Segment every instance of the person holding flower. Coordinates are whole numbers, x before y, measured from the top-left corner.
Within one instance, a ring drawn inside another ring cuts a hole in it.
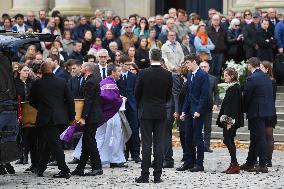
[[[223,141],[229,151],[231,158],[231,162],[229,168],[223,173],[230,174],[237,174],[241,171],[236,157],[236,147],[234,141],[236,134],[237,129],[244,126],[244,119],[242,101],[242,95],[241,88],[238,82],[238,75],[237,71],[233,68],[227,67],[224,72],[224,80],[228,85],[226,91],[226,93],[221,106],[220,112],[218,116],[217,122],[216,122],[219,127],[223,128],[223,135],[224,139]]]

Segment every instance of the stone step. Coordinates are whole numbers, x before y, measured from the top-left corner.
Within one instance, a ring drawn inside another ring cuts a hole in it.
[[[274,130],[274,134],[284,134],[284,127],[282,127],[276,126]],[[249,131],[247,126],[243,126],[245,127],[238,128],[237,132],[245,133],[249,133],[251,131]],[[222,132],[223,130],[223,128],[221,128],[216,125],[212,125],[212,132]]]
[[[276,96],[276,100],[284,100],[284,93],[277,93]]]
[[[276,100],[275,105],[277,106],[275,107],[282,106],[280,107],[284,106],[284,100]]]
[[[282,93],[284,93],[284,86],[277,86],[277,92]]]
[[[284,120],[280,119],[278,119],[277,122],[277,126],[282,127],[284,130]],[[212,121],[212,125],[216,125],[216,120],[218,119],[213,118]],[[247,126],[248,126],[248,120],[245,119],[244,121],[244,125]]]
[[[284,106],[276,106],[276,112],[284,112]]]
[[[277,114],[277,119],[280,120],[284,120],[284,112],[279,112],[275,113]],[[219,118],[218,117],[219,112],[213,112],[213,116],[211,116],[215,119]]]

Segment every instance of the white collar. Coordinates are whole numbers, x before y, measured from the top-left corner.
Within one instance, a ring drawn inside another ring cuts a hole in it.
[[[58,65],[53,71],[54,75],[55,74],[57,70],[58,70],[60,66]]]
[[[152,61],[151,66],[160,66],[162,64],[159,62],[153,62]]]
[[[107,68],[107,65],[104,66],[104,68],[101,64],[97,64],[99,65],[99,69],[106,68]]]
[[[196,70],[191,73],[194,75],[195,75],[199,69],[199,65]]]
[[[252,74],[258,69],[260,68],[255,68],[252,72]]]

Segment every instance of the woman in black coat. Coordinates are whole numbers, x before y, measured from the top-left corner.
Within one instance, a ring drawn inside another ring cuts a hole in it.
[[[271,117],[266,119],[265,124],[266,128],[266,132],[267,150],[267,167],[272,167],[272,156],[274,148],[274,144],[273,129],[274,129],[276,124],[277,124],[277,120],[276,109],[274,111],[274,116]],[[277,85],[275,80],[273,76],[272,67],[273,63],[266,61],[262,61],[260,65],[260,69],[265,73],[268,75],[272,82],[273,88],[273,94],[274,106],[275,108],[276,95],[277,89]]]
[[[243,52],[243,42],[244,38],[242,32],[240,28],[240,21],[237,19],[233,19],[231,22],[229,29],[227,31],[227,37],[226,41],[227,45],[227,59],[229,60],[233,59],[237,63],[242,61],[244,59]]]
[[[147,47],[148,43],[147,39],[146,38],[142,38],[140,41],[139,47],[136,52],[135,55],[135,61],[139,69],[144,69],[150,66],[149,51]]]
[[[228,82],[228,87],[224,98],[222,103],[221,108],[217,121],[217,125],[223,129],[224,144],[226,145],[229,151],[231,158],[231,163],[228,169],[223,173],[230,174],[237,174],[241,171],[236,157],[236,147],[234,141],[236,134],[237,129],[244,126],[244,120],[242,104],[242,94],[240,85],[238,83],[238,73],[232,68],[226,68],[224,72],[224,79],[227,84]]]
[[[261,27],[258,32],[257,30],[256,37],[256,42],[258,46],[257,52],[257,56],[261,61],[265,61],[264,60],[272,62],[274,60],[273,51],[275,47],[276,41],[275,43],[275,39],[273,35],[268,29],[269,25],[269,21],[267,19],[263,19],[261,22]]]

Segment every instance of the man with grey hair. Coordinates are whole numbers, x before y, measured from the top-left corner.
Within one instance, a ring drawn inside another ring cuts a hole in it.
[[[98,62],[99,60],[97,67],[99,69],[101,78],[104,79],[107,77],[107,61],[109,57],[108,52],[106,49],[100,49],[98,52]]]
[[[81,72],[85,79],[85,83],[83,87],[84,104],[82,112],[82,118],[78,122],[78,124],[83,125],[82,150],[80,160],[76,168],[71,174],[74,175],[84,176],[85,175],[90,176],[94,176],[103,174],[102,166],[100,156],[97,145],[95,137],[97,129],[103,122],[103,112],[101,107],[100,96],[100,84],[99,86],[100,79],[94,75],[95,69],[95,65],[92,63],[85,62],[87,63],[83,63]],[[90,157],[92,171],[84,174],[84,170],[89,157]]]

